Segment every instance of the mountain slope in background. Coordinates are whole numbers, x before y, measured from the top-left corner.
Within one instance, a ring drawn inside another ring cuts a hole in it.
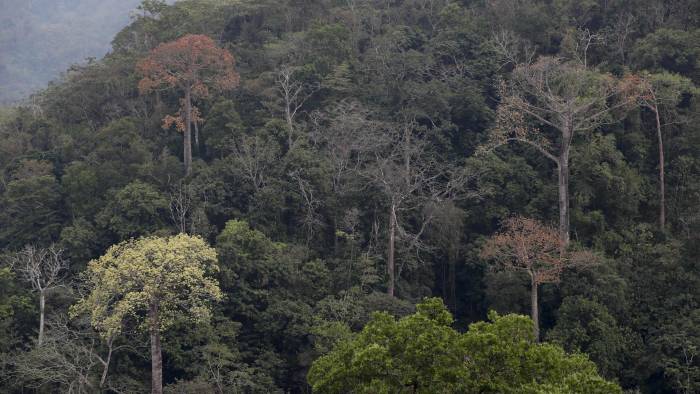
[[[110,43],[115,34],[129,22],[130,14],[141,2],[141,0],[0,0],[0,104],[8,104],[24,98],[57,77],[72,64],[81,62],[90,57],[102,57],[110,48]]]

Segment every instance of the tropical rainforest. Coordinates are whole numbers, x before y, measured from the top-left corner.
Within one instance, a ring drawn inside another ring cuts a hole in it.
[[[187,0],[172,2],[144,0],[104,57],[70,67],[59,79],[17,105],[0,110],[0,393],[699,393],[700,387],[700,2],[691,0]]]

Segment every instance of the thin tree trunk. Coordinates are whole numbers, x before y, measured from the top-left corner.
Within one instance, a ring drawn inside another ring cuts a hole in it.
[[[200,149],[200,145],[199,130],[198,123],[196,120],[193,122],[195,131],[194,138],[195,150],[199,157],[201,154]]]
[[[392,297],[394,297],[395,275],[395,241],[396,221],[396,217],[395,206],[392,202],[390,209],[389,228],[388,255],[387,260],[387,267],[389,278],[387,293]]]
[[[162,381],[162,353],[160,339],[158,304],[154,303],[150,306],[149,316],[151,320],[150,325],[151,358],[152,374],[152,394],[163,394]]]
[[[659,183],[660,201],[659,222],[661,230],[664,230],[666,218],[665,205],[665,169],[664,171],[665,164],[664,149],[662,132],[659,112],[658,110],[658,106],[654,105],[653,112],[654,110],[657,129],[658,146],[659,154]]]
[[[538,286],[536,282],[532,276],[531,285],[531,318],[533,321],[534,333],[535,341],[539,342],[540,333],[539,322],[538,297]]]
[[[456,312],[456,265],[459,253],[457,248],[454,244],[450,252],[449,265],[448,277],[449,293],[448,306],[450,310],[454,313]]]
[[[100,384],[100,388],[103,388],[107,377],[113,351],[113,338],[110,338],[108,345],[108,353],[106,359],[104,363],[103,370],[101,377]]]
[[[38,341],[38,346],[42,346],[43,342],[44,335],[45,317],[45,291],[41,290],[39,294],[40,314],[40,323]]]
[[[186,125],[184,133],[184,152],[183,156],[184,160],[186,177],[192,174],[192,146],[191,113],[191,93],[189,87],[186,91],[185,99]]]
[[[572,131],[563,133],[558,160],[558,193],[559,215],[559,237],[563,247],[568,246],[570,239],[570,216],[569,205],[570,201],[569,194],[569,162],[570,146],[572,135]]]

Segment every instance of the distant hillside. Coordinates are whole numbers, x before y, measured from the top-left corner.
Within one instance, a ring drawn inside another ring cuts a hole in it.
[[[129,22],[129,13],[140,4],[141,0],[0,0],[0,91],[0,104],[6,104],[21,99],[60,75],[71,64],[84,61],[87,57],[101,57],[109,50],[111,40],[115,34]]]

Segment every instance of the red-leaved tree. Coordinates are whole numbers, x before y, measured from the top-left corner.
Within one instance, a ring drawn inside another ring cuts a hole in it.
[[[204,35],[187,35],[177,40],[162,44],[152,50],[150,54],[137,64],[137,70],[143,77],[139,83],[139,90],[142,95],[157,90],[176,90],[184,94],[183,107],[178,115],[166,117],[165,124],[169,126],[173,118],[178,119],[183,117],[184,159],[186,175],[190,175],[192,170],[192,144],[193,100],[208,97],[211,90],[229,90],[235,88],[239,83],[239,76],[235,69],[235,59],[229,51],[218,47],[212,39]]]
[[[538,288],[541,283],[558,283],[564,269],[576,266],[584,266],[593,264],[598,260],[592,253],[585,251],[571,251],[564,248],[557,229],[532,219],[521,217],[514,217],[506,220],[500,232],[492,236],[484,245],[481,251],[481,257],[495,263],[495,268],[504,270],[519,271],[528,274],[531,284],[531,317],[533,321],[535,337],[539,340]]]

